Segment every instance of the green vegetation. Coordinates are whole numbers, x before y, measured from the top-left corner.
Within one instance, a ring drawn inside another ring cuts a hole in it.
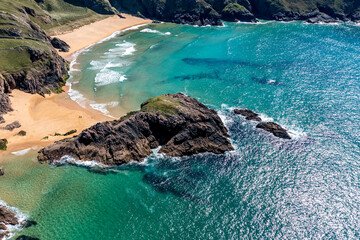
[[[240,13],[249,12],[244,6],[240,5],[237,3],[229,3],[223,10],[222,12],[225,13],[225,12],[233,14]]]
[[[8,143],[7,139],[0,139],[0,149],[1,151],[5,151],[7,149],[7,145]]]
[[[160,95],[162,96],[154,97],[149,99],[144,103],[142,104],[141,109],[142,112],[159,112],[165,115],[178,115],[178,111],[181,106],[180,102],[166,95]]]
[[[71,130],[67,132],[64,134],[62,135],[64,136],[68,136],[73,134],[77,132],[77,131],[78,130],[74,129],[72,130]]]
[[[49,136],[46,136],[41,139],[42,140],[48,140],[49,138]]]

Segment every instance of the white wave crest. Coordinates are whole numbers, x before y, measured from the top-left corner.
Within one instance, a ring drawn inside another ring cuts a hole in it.
[[[112,117],[109,112],[108,108],[113,108],[119,105],[119,102],[113,101],[115,102],[105,103],[91,103],[90,105],[92,108],[101,112],[105,115],[111,117]]]
[[[59,160],[58,161],[54,161],[54,164],[57,165],[71,164],[74,165],[86,167],[100,167],[102,168],[109,167],[101,163],[99,163],[95,161],[85,161],[75,160],[73,157],[66,155]]]
[[[139,32],[146,33],[153,33],[161,35],[171,35],[171,33],[169,32],[163,33],[157,30],[149,29],[150,28],[146,28],[142,30]]]
[[[106,68],[105,68],[100,71],[100,72],[96,74],[95,78],[95,82],[96,86],[103,86],[124,81],[127,79],[123,74],[122,76],[119,72]]]

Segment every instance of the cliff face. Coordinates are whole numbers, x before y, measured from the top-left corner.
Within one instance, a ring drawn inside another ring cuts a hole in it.
[[[92,127],[83,131],[81,134],[74,138],[57,142],[41,150],[38,157],[39,161],[54,162],[61,159],[65,155],[71,156],[77,160],[88,161],[92,160],[107,165],[120,165],[131,161],[132,160],[140,161],[151,154],[153,149],[161,146],[159,153],[163,153],[169,156],[182,156],[208,152],[219,154],[233,149],[228,138],[227,130],[216,112],[194,99],[181,94],[168,94],[152,98],[143,103],[140,111],[131,113],[121,119],[116,121],[99,123]]]
[[[9,11],[0,11],[0,19],[2,23],[0,27],[0,108],[0,124],[3,120],[1,115],[12,110],[8,96],[12,89],[18,89],[30,93],[46,94],[52,91],[59,91],[65,80],[67,73],[67,65],[64,59],[60,57],[50,43],[50,39],[36,22],[46,24],[51,21],[49,16],[43,15],[38,15],[34,9],[23,5],[21,8],[13,9],[8,9]]]
[[[127,11],[135,14],[139,13],[147,17],[169,22],[182,23],[201,25],[221,25],[220,19],[231,21],[256,21],[255,17],[263,19],[269,19],[289,21],[292,20],[304,20],[313,19],[313,21],[360,21],[360,1],[354,0],[340,0],[336,1],[326,0],[316,0],[312,1],[306,0],[299,0],[295,1],[291,0],[110,0],[112,5],[121,11]]]

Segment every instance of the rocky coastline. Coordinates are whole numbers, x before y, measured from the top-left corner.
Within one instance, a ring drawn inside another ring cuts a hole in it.
[[[133,160],[140,162],[153,153],[153,149],[160,147],[159,153],[174,157],[177,156],[186,156],[201,153],[210,152],[215,154],[219,154],[233,150],[233,148],[228,138],[228,133],[226,128],[217,114],[214,110],[208,108],[196,100],[180,93],[175,94],[168,94],[152,98],[143,103],[139,111],[130,113],[126,116],[118,120],[99,123],[85,130],[76,137],[59,141],[39,151],[38,160],[42,162],[55,163],[63,157],[68,156],[81,161],[93,161],[106,165],[119,165],[127,163]]]
[[[7,206],[4,202],[0,201],[0,240],[5,239],[9,239],[14,236],[16,232],[23,228],[32,227],[30,226],[36,225],[36,222],[32,221],[28,221],[25,216],[21,214],[14,208]]]

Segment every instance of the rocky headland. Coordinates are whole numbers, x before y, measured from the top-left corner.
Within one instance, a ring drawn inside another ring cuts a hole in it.
[[[38,157],[39,161],[52,163],[58,161],[65,155],[81,161],[94,161],[107,165],[120,165],[134,160],[141,161],[148,156],[153,153],[153,149],[160,147],[159,153],[162,153],[168,156],[184,156],[207,152],[218,154],[233,150],[233,148],[228,138],[227,130],[215,110],[210,109],[193,98],[177,93],[179,94],[168,94],[152,98],[143,103],[139,111],[130,113],[126,116],[118,120],[99,123],[85,130],[76,137],[56,142],[40,151]]]

